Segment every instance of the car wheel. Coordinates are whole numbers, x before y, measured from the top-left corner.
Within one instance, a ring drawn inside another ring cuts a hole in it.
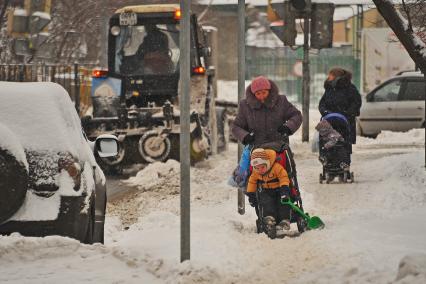
[[[11,152],[4,148],[0,147],[0,224],[7,220],[15,214],[22,205],[26,195],[28,184],[28,172],[25,166],[20,162],[16,158]]]

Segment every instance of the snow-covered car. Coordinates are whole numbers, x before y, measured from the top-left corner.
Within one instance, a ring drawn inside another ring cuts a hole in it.
[[[398,131],[407,131],[414,128],[425,128],[425,83],[423,75],[419,72],[404,72],[386,81],[367,94],[363,99],[360,115],[357,119],[357,131],[359,135],[375,137],[383,130]]]
[[[60,85],[53,83],[26,83],[0,82],[0,234],[9,234],[15,232],[28,236],[62,235],[74,238],[86,243],[103,242],[106,201],[106,184],[105,176],[96,162],[95,155],[104,157],[117,155],[117,138],[111,135],[97,138],[94,142],[88,141],[82,130],[80,120],[68,93]]]

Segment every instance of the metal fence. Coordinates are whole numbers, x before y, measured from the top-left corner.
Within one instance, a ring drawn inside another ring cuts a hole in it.
[[[0,65],[0,81],[27,82],[54,82],[60,84],[66,89],[75,105],[77,110],[80,115],[84,114],[91,106],[90,91],[91,93],[91,74],[94,66],[82,65],[77,64],[69,65],[56,65],[36,64],[20,65],[22,64],[9,65]]]
[[[261,75],[266,76],[276,82],[281,92],[287,95],[292,102],[302,103],[302,54],[298,51],[287,50],[281,49],[277,52],[265,52],[265,50],[253,49],[249,50],[246,60],[246,78],[249,80],[254,77]],[[315,107],[318,103],[324,91],[323,85],[329,70],[334,67],[341,67],[353,72],[353,82],[359,89],[360,81],[360,60],[353,57],[350,52],[338,50],[334,52],[332,51],[310,54],[311,95],[310,100],[311,106]]]

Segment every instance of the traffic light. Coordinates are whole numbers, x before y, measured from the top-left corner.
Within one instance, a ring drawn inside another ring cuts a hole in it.
[[[8,15],[8,33],[15,39],[13,43],[15,54],[19,55],[32,54],[36,49],[37,51],[47,39],[49,35],[47,32],[47,26],[51,21],[50,11],[51,9],[51,0],[25,0],[24,9],[20,8],[16,8],[10,11]]]
[[[43,30],[50,22],[51,21],[50,14],[48,14],[40,12],[35,12],[30,16],[29,21],[29,32],[30,34],[34,34],[42,32]]]
[[[313,3],[312,7],[311,22],[311,47],[316,49],[327,48],[331,48],[333,39],[333,23],[334,5],[331,3]]]
[[[271,29],[286,46],[294,46],[297,34],[296,25],[296,19],[310,19],[311,35],[311,46],[317,49],[324,48],[328,48],[332,46],[333,28],[333,21],[334,5],[331,3],[323,0],[319,1],[311,0],[269,0],[268,5],[268,9],[272,9],[279,18],[272,22],[270,26]],[[270,13],[268,10],[268,19],[271,19]]]
[[[278,16],[282,20],[278,20],[271,23],[270,28],[277,36],[286,46],[294,46],[297,34],[296,25],[296,19],[300,12],[294,7],[290,1],[285,1],[269,0],[269,5],[272,9]]]

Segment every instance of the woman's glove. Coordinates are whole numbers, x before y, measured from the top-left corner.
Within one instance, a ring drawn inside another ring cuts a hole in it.
[[[283,124],[279,126],[277,130],[280,134],[289,136],[293,133],[292,132],[285,124]]]
[[[245,145],[253,144],[255,140],[255,138],[254,133],[249,133],[251,134],[247,134],[243,139],[242,143]]]

